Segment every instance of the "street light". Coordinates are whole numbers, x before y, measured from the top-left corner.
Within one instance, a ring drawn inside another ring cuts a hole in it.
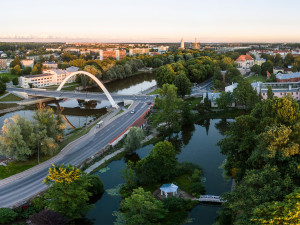
[[[44,144],[40,143],[39,139],[38,141],[38,165],[40,163],[39,152],[40,148],[39,150],[41,144],[41,146]]]

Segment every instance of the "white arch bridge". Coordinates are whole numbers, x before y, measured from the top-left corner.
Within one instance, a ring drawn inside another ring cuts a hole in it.
[[[59,86],[56,91],[35,88],[31,89],[8,88],[13,91],[24,92],[28,95],[33,96],[43,97],[47,97],[59,99],[69,98],[85,100],[87,101],[91,100],[102,101],[108,99],[112,107],[118,108],[117,102],[121,102],[125,100],[149,100],[147,99],[153,100],[154,96],[140,95],[126,95],[110,94],[103,84],[92,74],[85,71],[78,71],[74,72],[67,76]],[[101,89],[102,89],[104,93],[92,92],[65,91],[60,91],[63,87],[71,77],[78,75],[79,74],[83,74],[89,77],[94,80]]]

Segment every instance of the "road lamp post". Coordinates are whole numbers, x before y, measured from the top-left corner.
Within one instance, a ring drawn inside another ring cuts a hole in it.
[[[39,139],[38,141],[38,165],[40,163],[40,159],[39,155],[40,149],[40,144],[42,146],[44,144],[40,143]]]

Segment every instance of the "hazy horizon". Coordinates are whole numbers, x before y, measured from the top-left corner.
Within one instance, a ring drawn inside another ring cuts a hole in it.
[[[75,0],[45,0],[41,1],[35,0],[13,0],[2,2],[2,11],[0,15],[0,19],[5,22],[0,24],[0,42],[91,42],[114,43],[178,43],[183,36],[185,42],[193,42],[195,38],[202,43],[293,43],[300,42],[300,31],[298,23],[300,16],[298,12],[300,1],[292,0],[287,0],[283,3],[279,0],[267,0],[263,2],[256,0],[245,2],[234,0],[213,0],[209,1],[199,0],[189,0],[185,1],[173,0],[152,0],[151,2],[144,0],[87,0],[83,1]]]

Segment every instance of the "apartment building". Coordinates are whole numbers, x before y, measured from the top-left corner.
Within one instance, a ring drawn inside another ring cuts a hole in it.
[[[126,50],[99,50],[99,59],[101,60],[110,59],[108,58],[113,58],[117,60],[122,59],[125,57],[126,57]]]
[[[12,59],[0,59],[0,69],[5,69],[9,68],[9,64],[14,60]]]
[[[134,55],[143,54],[149,54],[149,48],[133,48],[129,49],[129,54],[130,56]]]
[[[49,62],[47,61],[41,64],[46,68],[51,69],[57,69],[58,68],[58,64],[55,62]]]
[[[299,101],[300,99],[300,82],[290,82],[280,83],[276,82],[272,83],[266,83],[256,82],[258,83],[253,83],[251,84],[253,88],[258,92],[256,93],[261,93],[261,95],[263,99],[267,99],[267,95],[268,87],[269,85],[272,89],[272,93],[273,91],[274,96],[279,98],[284,97],[288,95],[292,96],[295,99]]]
[[[35,87],[39,88],[54,85],[58,85],[69,75],[73,72],[74,72],[78,71],[79,67],[73,67],[73,66],[66,69],[67,70],[55,69],[51,69],[45,70],[44,69],[43,74],[31,75],[23,76],[19,77],[19,85],[24,88],[29,88],[31,83],[32,84],[34,88]],[[68,83],[75,82],[76,77],[75,76],[73,77],[66,82]]]

